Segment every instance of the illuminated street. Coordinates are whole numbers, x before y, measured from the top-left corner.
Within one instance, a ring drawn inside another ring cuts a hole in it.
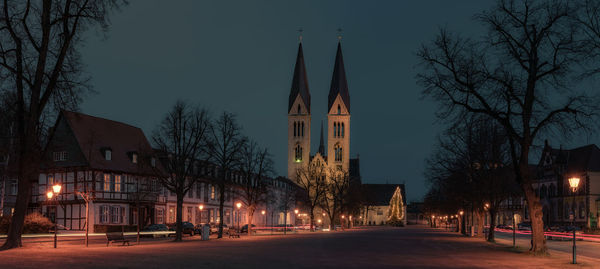
[[[106,247],[99,241],[86,250],[82,245],[64,244],[55,250],[44,245],[29,244],[24,248],[0,252],[0,268],[194,268],[399,268],[435,268],[439,267],[452,268],[496,268],[500,267],[557,268],[568,266],[568,254],[552,253],[551,257],[532,257],[526,254],[511,252],[509,248],[487,244],[478,239],[462,237],[456,234],[427,228],[411,226],[403,228],[375,227],[342,232],[324,233],[303,233],[285,236],[259,236],[251,238],[243,236],[239,239],[225,239],[205,241],[199,241],[197,237],[186,237],[186,241],[178,244],[163,240],[144,243],[140,246],[122,247],[118,246]],[[585,266],[600,261],[581,257],[579,266]],[[26,254],[31,258],[26,260],[15,258]]]

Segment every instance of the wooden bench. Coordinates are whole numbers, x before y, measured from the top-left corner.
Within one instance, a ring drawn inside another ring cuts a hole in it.
[[[107,243],[107,247],[111,244],[117,242],[122,242],[123,247],[126,243],[128,246],[130,245],[129,240],[125,239],[123,233],[121,232],[108,232],[110,233],[106,233]]]
[[[229,237],[232,238],[232,237],[236,238],[240,238],[240,236],[234,228],[230,228],[228,231]]]

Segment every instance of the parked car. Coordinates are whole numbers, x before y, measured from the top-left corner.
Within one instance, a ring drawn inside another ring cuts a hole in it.
[[[140,231],[143,232],[164,232],[169,231],[169,228],[164,224],[153,224],[145,227]],[[142,234],[141,237],[155,237],[153,238],[162,237],[166,237],[169,235],[167,234]]]
[[[210,232],[211,234],[215,234],[218,233],[219,227],[219,225],[214,223],[211,223],[210,226]],[[223,232],[224,234],[227,233],[228,229],[228,226],[225,224],[223,224]]]
[[[248,233],[248,224],[246,224],[243,226],[242,227],[240,231],[240,233]],[[252,228],[256,227],[256,225],[252,224]]]
[[[518,230],[521,231],[531,231],[531,225],[526,223],[522,223],[518,225]]]
[[[191,236],[192,236],[197,233],[196,232],[194,224],[193,224],[189,222],[182,222],[182,234],[188,234]],[[169,230],[172,231],[176,231],[176,223],[172,223],[174,224],[169,225]]]

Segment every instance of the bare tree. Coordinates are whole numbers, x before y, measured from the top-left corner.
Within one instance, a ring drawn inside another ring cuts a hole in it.
[[[326,175],[327,177],[325,165],[316,160],[308,163],[297,170],[296,182],[303,190],[304,196],[302,200],[304,201],[309,210],[310,220],[310,227],[311,231],[314,231],[314,212],[317,207],[321,205],[324,198],[327,192]]]
[[[227,112],[223,112],[218,119],[214,121],[210,128],[209,135],[209,141],[207,149],[211,162],[217,166],[219,173],[216,175],[215,182],[219,189],[219,206],[220,218],[219,223],[218,238],[222,238],[223,231],[225,194],[227,189],[231,184],[231,174],[240,163],[242,149],[246,142],[246,138],[241,135],[241,128],[238,124],[234,115]]]
[[[158,153],[161,166],[155,165],[156,174],[163,186],[168,190],[175,193],[177,202],[176,213],[176,236],[175,241],[182,241],[182,215],[183,201],[186,194],[194,185],[199,178],[198,163],[206,157],[205,152],[208,131],[210,128],[210,123],[207,111],[197,107],[192,107],[179,100],[167,114],[153,134],[153,141],[158,150]]]
[[[235,189],[237,194],[244,201],[247,206],[248,231],[248,235],[252,235],[252,223],[253,217],[258,205],[267,203],[270,188],[268,183],[267,178],[273,171],[273,162],[267,149],[262,149],[253,141],[247,141],[242,148],[240,164],[238,169],[242,176],[242,182]]]
[[[578,81],[572,79],[577,75],[577,65],[582,62],[581,45],[574,33],[578,32],[569,15],[573,13],[576,6],[566,1],[512,1],[498,0],[498,4],[491,10],[478,15],[477,21],[488,27],[488,36],[479,41],[463,38],[443,30],[431,44],[423,46],[418,53],[424,69],[417,77],[424,89],[423,94],[439,102],[441,108],[437,115],[441,118],[460,121],[470,114],[483,114],[501,125],[508,136],[511,159],[516,179],[524,193],[531,214],[532,224],[532,254],[547,254],[547,249],[543,231],[542,207],[534,190],[528,164],[531,147],[541,133],[568,135],[581,130],[589,130],[595,114],[597,102],[578,87]]]
[[[18,180],[18,191],[15,209],[7,237],[2,249],[8,249],[21,246],[21,234],[31,192],[32,183],[37,179],[43,150],[44,118],[63,108],[75,108],[85,91],[89,89],[88,80],[83,74],[78,50],[82,42],[83,32],[97,25],[107,30],[108,25],[107,14],[111,9],[120,5],[121,1],[114,0],[104,1],[73,0],[55,1],[48,0],[38,1],[9,1],[5,0],[1,4],[0,31],[0,91],[12,93],[16,98],[11,107],[14,109],[16,137],[16,172]]]
[[[333,226],[337,217],[347,210],[348,195],[350,188],[349,173],[347,170],[343,170],[336,168],[330,168],[327,173],[328,175],[325,183],[326,191],[321,200],[320,206],[327,214],[330,220],[330,224]]]

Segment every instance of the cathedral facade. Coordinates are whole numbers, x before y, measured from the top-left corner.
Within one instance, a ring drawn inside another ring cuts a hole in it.
[[[295,65],[288,106],[288,179],[296,180],[298,170],[311,162],[319,162],[325,165],[326,170],[338,169],[342,171],[348,171],[355,178],[358,174],[358,159],[350,160],[350,98],[342,53],[341,42],[338,42],[330,88],[328,96],[327,119],[327,143],[325,147],[323,133],[323,125],[321,121],[320,144],[317,152],[312,155],[310,151],[311,135],[311,99],[302,45],[300,41]]]

